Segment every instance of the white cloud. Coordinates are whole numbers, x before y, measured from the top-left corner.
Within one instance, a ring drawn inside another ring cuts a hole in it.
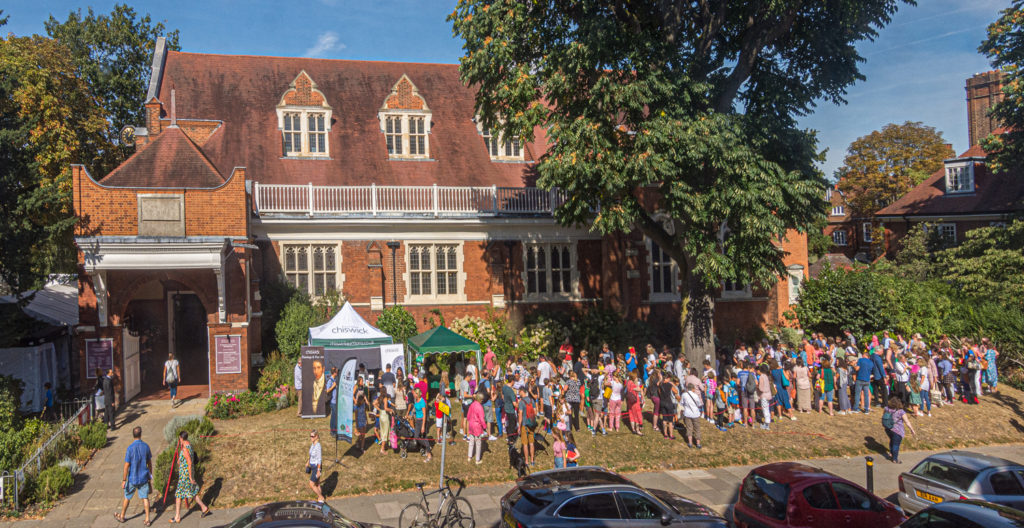
[[[318,36],[316,43],[305,52],[305,57],[319,57],[330,52],[336,52],[345,49],[345,44],[341,43],[338,34],[332,31],[326,31]]]

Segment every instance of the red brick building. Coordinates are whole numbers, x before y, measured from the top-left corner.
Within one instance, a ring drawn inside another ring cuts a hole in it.
[[[876,212],[875,217],[885,227],[885,252],[890,255],[900,250],[900,240],[914,224],[924,222],[933,224],[948,245],[956,245],[963,239],[966,232],[972,229],[1004,224],[1024,211],[1024,179],[1018,167],[1002,172],[993,172],[986,166],[986,154],[978,143],[993,133],[1000,133],[997,124],[987,113],[991,106],[1003,98],[1001,87],[1002,74],[998,70],[975,75],[966,81],[969,136],[973,146],[959,156],[945,160],[943,167],[894,203]]]
[[[130,370],[134,334],[141,335],[142,390],[153,382],[152,365],[161,365],[169,350],[189,354],[186,377],[217,390],[246,388],[251,382],[250,355],[260,351],[260,285],[283,279],[317,297],[330,289],[341,291],[371,324],[386,305],[403,304],[423,327],[431,309],[439,308],[447,319],[496,311],[519,317],[534,311],[604,306],[650,325],[660,343],[679,343],[680,296],[677,266],[639,232],[609,236],[557,224],[551,216],[562,196],[535,187],[536,163],[546,150],[545,130],[537,129],[535,142],[504,139],[482,128],[474,114],[474,92],[460,82],[457,65],[396,63],[182,53],[166,50],[161,39],[155,52],[145,128],[136,129],[137,153],[98,183],[80,167],[75,170],[75,209],[81,219],[80,340],[112,339],[115,370]],[[724,283],[717,302],[716,333],[725,341],[779,321],[797,295],[807,267],[806,237],[793,231],[783,243],[789,274],[771,288]],[[234,367],[235,348],[216,338],[222,334],[239,337],[241,369]]]
[[[872,260],[872,238],[875,227],[872,218],[856,217],[844,198],[843,193],[836,188],[830,188],[825,195],[830,204],[828,223],[824,230],[824,234],[832,239],[832,246],[827,256],[834,260],[839,256],[845,257],[845,261],[853,261],[868,262]]]

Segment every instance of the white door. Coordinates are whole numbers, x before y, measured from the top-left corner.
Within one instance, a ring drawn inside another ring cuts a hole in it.
[[[138,336],[131,336],[126,328],[122,337],[124,364],[123,367],[124,377],[125,401],[127,402],[140,392],[141,388],[140,367],[139,340]]]

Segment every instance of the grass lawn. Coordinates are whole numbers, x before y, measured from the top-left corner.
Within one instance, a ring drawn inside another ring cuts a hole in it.
[[[887,439],[881,424],[881,410],[876,408],[870,415],[834,416],[797,413],[798,420],[773,423],[771,432],[741,427],[722,433],[704,421],[702,427],[704,450],[688,449],[678,430],[675,442],[664,438],[647,423],[642,438],[623,431],[593,437],[585,430],[577,436],[583,464],[602,465],[621,472],[753,464],[804,458],[885,453]],[[235,506],[298,498],[312,498],[303,469],[309,444],[308,429],[328,430],[328,419],[304,420],[296,417],[294,407],[279,412],[232,420],[215,420],[218,437],[212,442],[212,459],[205,467],[204,487],[217,486],[215,503],[219,506]],[[920,450],[1019,442],[1024,428],[1024,393],[1004,385],[996,396],[984,396],[980,406],[957,405],[933,409],[933,417],[911,418],[918,437],[906,437],[902,449]],[[397,453],[379,454],[377,445],[362,453],[347,443],[338,443],[342,466],[334,465],[334,442],[324,438],[324,492],[329,496],[383,493],[411,489],[417,481],[435,482],[440,464],[440,446],[434,446],[432,462],[426,464],[415,452],[402,460]],[[507,448],[503,439],[485,444],[484,463],[478,466],[466,461],[466,443],[460,440],[448,449],[446,473],[467,479],[468,484],[510,481],[515,477],[508,465]],[[546,439],[538,435],[537,470],[551,468],[554,461]]]

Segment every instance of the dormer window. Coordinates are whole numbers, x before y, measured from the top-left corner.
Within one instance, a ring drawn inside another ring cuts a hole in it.
[[[330,127],[332,109],[326,102],[326,98],[306,72],[302,71],[291,83],[288,90],[283,94],[277,108],[278,127],[282,132],[282,155],[287,158],[327,158],[329,154],[329,142],[327,137]]]
[[[389,159],[429,159],[429,138],[431,122],[431,112],[422,96],[420,96],[416,87],[407,76],[403,75],[394,86],[378,113],[381,129],[385,136],[385,141]]]
[[[524,157],[521,138],[515,138],[507,139],[499,135],[495,135],[491,130],[483,127],[481,120],[477,117],[476,122],[478,131],[484,140],[484,144],[489,156],[492,161],[523,161]]]
[[[974,192],[974,164],[972,160],[964,161],[946,162],[945,166],[946,174],[946,194],[969,193]]]

